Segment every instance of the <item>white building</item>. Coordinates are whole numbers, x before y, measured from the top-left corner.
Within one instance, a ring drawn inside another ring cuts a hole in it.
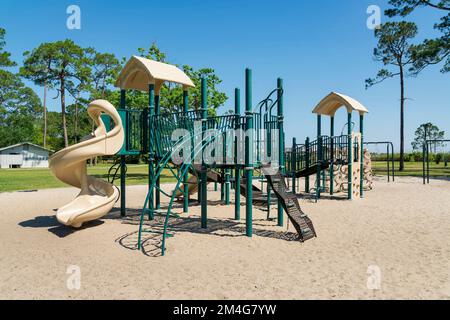
[[[0,149],[0,168],[48,168],[48,162],[49,154],[54,152],[50,150],[34,144],[28,142],[24,142],[6,147]]]

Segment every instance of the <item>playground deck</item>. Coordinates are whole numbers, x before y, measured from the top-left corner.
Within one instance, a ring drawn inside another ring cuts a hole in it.
[[[301,206],[313,220],[320,237],[304,243],[293,241],[297,234],[291,223],[289,232],[283,227],[276,227],[276,221],[265,221],[267,213],[254,208],[253,239],[245,237],[245,221],[233,222],[233,206],[220,206],[220,192],[213,192],[213,184],[209,184],[208,193],[210,201],[208,229],[200,229],[200,207],[193,202],[188,216],[172,220],[172,228],[168,230],[175,235],[167,244],[168,255],[160,257],[158,234],[146,234],[144,249],[147,256],[136,251],[137,227],[134,214],[138,216],[146,193],[146,186],[128,186],[128,211],[130,215],[125,224],[118,218],[118,209],[99,222],[90,223],[81,231],[74,231],[57,223],[53,210],[76,195],[78,190],[73,188],[49,189],[36,192],[17,192],[0,194],[1,211],[0,226],[2,258],[0,262],[0,298],[142,298],[165,299],[174,298],[199,299],[203,298],[220,299],[259,298],[263,299],[352,298],[367,298],[450,299],[450,234],[448,230],[450,219],[448,215],[450,184],[443,180],[432,180],[431,185],[423,186],[419,178],[398,177],[395,183],[386,183],[384,178],[376,178],[373,191],[363,200],[343,201],[323,199],[317,203],[301,200]],[[67,290],[66,283],[69,276],[66,272],[70,265],[79,266],[81,271],[81,290]],[[368,290],[367,283],[369,266],[379,266],[381,273],[381,290]],[[277,212],[274,206],[272,216],[276,218]],[[178,202],[177,209],[180,213],[182,205]]]

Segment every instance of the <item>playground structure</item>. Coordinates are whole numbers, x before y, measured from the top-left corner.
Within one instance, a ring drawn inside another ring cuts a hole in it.
[[[363,144],[364,115],[368,112],[367,108],[353,98],[336,92],[332,92],[319,102],[312,112],[317,114],[317,139],[312,141],[307,137],[304,144],[297,144],[297,139],[293,138],[292,147],[286,157],[287,176],[291,178],[292,190],[296,193],[297,178],[305,178],[305,193],[313,191],[316,199],[320,199],[322,193],[329,192],[331,196],[338,192],[347,192],[347,199],[363,197],[365,181],[371,186],[372,177],[370,155],[364,151]],[[335,136],[334,119],[336,111],[343,106],[347,109],[347,134]],[[330,135],[322,135],[322,116],[330,116]],[[359,115],[359,132],[352,132],[352,111],[357,111]],[[315,185],[311,189],[309,176],[315,177]]]
[[[121,119],[115,108],[108,102],[104,100],[98,100],[91,102],[88,108],[88,113],[98,127],[92,135],[84,138],[83,141],[60,151],[51,156],[49,160],[49,166],[53,174],[60,180],[68,184],[81,189],[80,193],[73,201],[66,205],[59,208],[56,214],[57,219],[60,223],[77,228],[81,227],[82,223],[100,218],[110,211],[119,197],[119,190],[112,184],[97,178],[87,175],[86,160],[95,156],[112,155],[116,154],[123,144],[124,136]],[[101,113],[105,113],[111,118],[114,123],[114,129],[108,131],[101,117]]]
[[[430,184],[430,160],[431,162],[430,154],[430,150],[432,150],[432,146],[445,146],[445,143],[450,143],[450,140],[446,139],[426,139],[423,145],[422,150],[422,170],[423,184]],[[443,153],[443,159],[440,160],[443,162],[445,167],[448,167],[448,163],[450,156],[450,152],[446,152],[448,153]]]
[[[252,226],[253,204],[257,202],[270,203],[264,193],[254,185],[254,171],[258,170],[266,179],[276,195],[278,205],[277,224],[283,226],[283,212],[285,211],[296,230],[300,241],[305,241],[316,236],[312,222],[301,209],[296,196],[288,192],[284,177],[283,89],[283,79],[277,79],[277,87],[254,108],[252,98],[252,71],[247,69],[245,75],[245,115],[241,116],[240,89],[235,88],[235,113],[230,115],[216,116],[208,116],[207,83],[205,77],[201,81],[201,106],[197,109],[190,108],[188,90],[195,85],[182,71],[174,66],[134,56],[128,62],[119,76],[115,85],[121,89],[121,103],[119,111],[125,131],[125,143],[119,154],[121,158],[120,168],[121,174],[121,216],[126,215],[125,176],[126,172],[125,157],[129,155],[149,153],[149,186],[140,219],[138,245],[140,249],[144,231],[154,232],[144,228],[144,219],[154,220],[155,215],[165,216],[162,237],[162,256],[165,253],[169,219],[173,215],[173,205],[177,198],[183,197],[183,212],[187,213],[189,209],[189,195],[196,191],[201,205],[201,228],[207,228],[207,184],[211,182],[225,184],[224,196],[226,205],[230,202],[229,192],[233,181],[235,196],[235,219],[240,221],[240,196],[246,196],[245,220],[246,224],[246,236],[251,237],[253,233]],[[159,103],[161,86],[167,81],[183,86],[183,111],[171,113],[161,110]],[[142,111],[126,109],[126,89],[132,89],[148,92],[148,106]],[[204,153],[211,145],[221,139],[223,143],[223,150],[214,150],[214,155],[228,160],[224,162],[220,161],[207,162]],[[161,188],[160,179],[163,172],[169,172],[176,181],[174,189],[168,191]],[[173,140],[172,134],[181,128],[186,134],[178,139]],[[161,207],[161,193],[170,199],[166,207]],[[173,158],[178,156],[183,153],[183,161],[175,163]],[[184,151],[189,147],[190,152]],[[269,163],[266,158],[272,159]]]
[[[298,239],[303,242],[316,236],[313,224],[300,207],[296,193],[296,178],[305,177],[305,192],[313,190],[317,199],[325,192],[346,192],[348,199],[362,197],[365,184],[370,190],[372,181],[370,154],[363,149],[363,119],[368,110],[357,101],[345,95],[333,92],[327,96],[314,108],[313,113],[317,114],[317,138],[314,142],[307,138],[304,144],[298,146],[294,137],[292,150],[285,152],[283,97],[283,80],[278,78],[276,87],[261,101],[254,106],[252,91],[252,70],[245,69],[245,114],[241,116],[241,96],[239,87],[235,89],[234,114],[215,116],[208,115],[207,78],[201,78],[200,106],[189,106],[189,89],[195,85],[183,71],[172,65],[133,56],[127,63],[120,74],[115,85],[120,88],[120,107],[117,111],[106,101],[96,101],[91,104],[89,113],[98,126],[91,140],[101,150],[84,148],[83,142],[60,151],[52,159],[52,170],[58,178],[83,190],[74,203],[62,208],[58,218],[64,224],[79,227],[83,222],[100,217],[108,212],[120,195],[120,216],[126,216],[126,156],[148,154],[148,190],[140,216],[138,239],[138,248],[142,248],[142,235],[147,232],[160,232],[146,228],[145,219],[154,220],[156,216],[163,216],[163,222],[161,253],[165,255],[170,218],[178,215],[173,212],[175,201],[182,201],[183,213],[188,213],[190,196],[196,193],[201,207],[200,222],[201,228],[207,228],[208,202],[207,184],[212,183],[221,185],[221,193],[224,204],[231,205],[230,192],[234,190],[234,220],[241,220],[241,196],[245,197],[245,234],[250,238],[253,233],[253,205],[265,207],[269,219],[272,203],[277,205],[277,226],[283,226],[284,211],[298,234]],[[86,176],[86,159],[99,155],[112,155],[116,153],[121,158],[109,171],[115,177],[120,170],[120,192],[112,183]],[[165,82],[174,83],[183,87],[182,111],[170,112],[160,106],[160,91]],[[127,108],[126,97],[127,89],[148,92],[148,105],[139,110]],[[347,110],[347,135],[334,136],[334,114],[343,105]],[[322,135],[321,120],[324,115],[329,116],[331,125],[330,136]],[[160,180],[163,174],[169,174],[174,178],[175,186],[161,186]],[[353,132],[352,111],[358,111],[360,121],[359,132]],[[82,213],[72,215],[80,218],[65,219],[63,212],[71,212],[79,203]],[[315,187],[309,187],[309,179],[311,175],[316,177]],[[161,204],[161,194],[167,197],[168,203]],[[73,156],[71,150],[81,150],[80,156]],[[89,198],[96,204],[94,209],[88,206]],[[285,182],[292,178],[292,188]]]

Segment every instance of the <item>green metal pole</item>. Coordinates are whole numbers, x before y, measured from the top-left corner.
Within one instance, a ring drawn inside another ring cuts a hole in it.
[[[335,161],[334,156],[335,158],[334,151],[334,116],[330,116],[330,144],[331,149],[330,156],[330,195],[334,195],[334,163]]]
[[[317,117],[317,137],[320,137],[322,134],[321,129],[322,131],[321,120],[322,118],[320,114],[318,114]]]
[[[305,141],[305,169],[308,169],[310,165],[310,140],[308,136]],[[307,174],[305,177],[305,192],[308,193],[310,192],[309,177]]]
[[[227,169],[225,171],[225,204],[228,205],[230,204],[230,183],[231,185],[230,178],[230,171],[231,170]]]
[[[207,169],[204,161],[203,154],[202,157],[201,180],[201,228],[207,228]],[[201,107],[202,129],[203,134],[201,139],[204,139],[206,130],[207,108],[207,81],[205,77],[202,77],[201,82]]]
[[[318,136],[317,145],[317,161],[318,159],[316,166],[317,164],[316,179],[316,200],[321,198],[321,177],[322,169],[321,171],[322,151],[322,136],[320,135]]]
[[[225,188],[224,192],[225,194],[225,205],[229,205],[230,203],[230,183],[231,185],[230,178],[230,171],[229,169],[225,169]],[[228,149],[227,144],[227,136],[226,131],[223,135],[223,147],[224,145],[223,155],[222,155],[224,160],[226,159],[228,155],[227,153]]]
[[[249,135],[246,135],[245,140],[245,165],[246,187],[246,234],[248,237],[252,237],[252,220],[253,190],[252,186],[253,176],[253,164],[251,160],[252,148],[253,148]],[[245,85],[245,98],[246,113],[245,111],[246,119],[246,129],[252,136],[253,132],[253,124],[252,101],[252,74],[251,70],[247,68],[246,70]]]
[[[427,161],[427,182],[429,185],[430,181],[430,161],[429,157],[430,151],[430,143],[428,142],[426,142],[426,151],[427,157],[426,155]]]
[[[125,218],[126,212],[126,168],[125,170],[126,164],[126,160],[125,155],[121,155],[120,158],[121,169],[120,170],[120,191],[121,189],[120,198],[120,202],[121,206],[120,208],[121,216]],[[120,94],[120,108],[122,109],[126,109],[126,91],[121,89]]]
[[[149,189],[148,191],[150,195],[149,202],[149,209],[151,209],[150,203],[152,203],[154,196],[154,191],[152,187],[151,188],[154,178],[154,170],[155,162],[154,155],[155,157],[154,150],[153,139],[151,134],[149,134],[149,140],[148,138],[149,148],[149,153],[148,174],[149,172],[148,179],[148,185]],[[149,84],[149,93],[148,97],[149,101],[149,113],[150,119],[155,113],[155,84]],[[154,130],[149,125],[149,131]],[[153,212],[150,212],[150,216],[153,216]]]
[[[240,220],[240,209],[241,203],[240,205],[241,184],[240,165],[238,162],[238,144],[239,142],[237,136],[235,139],[235,220]],[[240,89],[236,87],[235,92],[235,120],[236,118],[235,128],[236,130],[240,129],[239,123],[240,117]]]
[[[352,131],[351,125],[352,123],[352,115],[350,111],[348,114],[348,121],[347,125],[348,129],[348,199],[351,200],[352,198],[352,179],[353,159],[352,152],[353,154],[352,135],[351,137]]]
[[[296,169],[296,151],[295,153],[296,147],[296,139],[294,136],[292,143],[291,158],[291,162],[292,180],[292,191],[295,196],[296,193],[296,175],[295,177]]]
[[[156,209],[160,209],[160,178],[158,175],[156,183],[156,187],[155,194],[156,192],[155,199],[155,207]],[[159,94],[157,95],[155,95],[155,115],[159,116],[160,114],[160,108],[159,101],[160,103],[160,98]],[[160,159],[156,159],[155,166],[158,161]]]
[[[187,171],[184,175],[183,179],[184,187],[183,207],[183,213],[187,213],[189,209],[189,190],[188,177],[188,173]],[[184,89],[183,94],[183,111],[186,115],[187,114],[189,106],[189,102],[188,91]]]
[[[389,143],[389,144],[391,147],[391,161],[392,169],[391,167],[392,173],[392,181],[395,182],[395,171],[394,154],[394,147],[392,143]]]
[[[224,184],[225,178],[225,172],[222,168],[221,172],[220,176],[221,176],[220,190],[221,198],[221,202],[224,202],[225,200],[225,188]]]
[[[361,137],[360,148],[360,197],[363,198],[364,194],[364,185],[363,187],[364,181],[364,141],[363,137],[364,131],[364,115],[360,113],[360,133]],[[388,174],[389,176],[389,171]]]
[[[316,184],[316,199],[320,199],[321,193],[321,177],[322,169],[321,165],[322,157],[322,127],[321,123],[322,117],[318,113],[317,118],[317,163]]]
[[[285,162],[284,155],[285,151],[284,134],[284,127],[283,125],[284,121],[283,98],[284,94],[283,93],[283,81],[280,77],[277,80],[277,84],[278,92],[277,90],[278,106],[278,119],[279,141],[279,160],[281,175],[284,176],[285,172]],[[284,210],[282,204],[282,202],[278,199],[278,226],[283,226]]]
[[[271,218],[270,217],[271,207],[271,187],[269,183],[267,181],[266,185],[267,201],[267,219]],[[261,190],[263,190],[262,188]]]
[[[390,182],[390,151],[389,144],[387,144],[387,151],[386,149],[387,153],[387,166],[388,178],[388,182]]]
[[[426,167],[427,183],[429,183],[429,148],[427,138],[428,140],[428,131],[426,126],[424,129],[425,151],[426,159]],[[425,160],[425,157],[424,158]]]
[[[426,154],[425,144],[423,144],[422,149],[422,161],[423,177],[423,183],[425,186],[426,182],[426,176],[425,171],[426,173],[425,160],[425,152]]]

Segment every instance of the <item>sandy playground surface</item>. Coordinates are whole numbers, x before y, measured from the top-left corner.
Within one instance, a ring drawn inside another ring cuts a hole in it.
[[[145,233],[145,253],[136,250],[137,233],[136,212],[142,206],[146,190],[146,186],[131,186],[127,190],[129,212],[132,216],[125,221],[119,220],[117,210],[100,221],[92,223],[77,231],[59,225],[54,217],[54,209],[72,200],[78,191],[72,188],[0,194],[0,299],[54,299],[58,298],[91,299],[303,299],[450,299],[450,181],[432,181],[431,185],[423,186],[418,178],[397,178],[396,182],[389,184],[380,178],[375,181],[375,190],[366,193],[366,199],[352,201],[322,200],[316,204],[309,200],[301,200],[301,205],[314,223],[318,237],[303,244],[293,240],[292,228],[287,232],[286,227],[276,227],[275,222],[264,220],[267,213],[254,209],[254,237],[250,239],[244,236],[245,221],[233,222],[234,206],[221,206],[215,200],[209,208],[208,230],[200,230],[198,216],[200,207],[193,205],[188,216],[172,221],[174,237],[168,239],[167,255],[161,258],[159,248],[160,234]],[[81,289],[69,290],[66,283],[70,275],[66,273],[70,265],[79,266],[81,273]],[[379,290],[368,289],[369,270],[380,269],[381,285]],[[221,196],[209,185],[209,199],[218,200]],[[240,214],[245,217],[244,205]],[[275,208],[271,216],[277,216]]]

